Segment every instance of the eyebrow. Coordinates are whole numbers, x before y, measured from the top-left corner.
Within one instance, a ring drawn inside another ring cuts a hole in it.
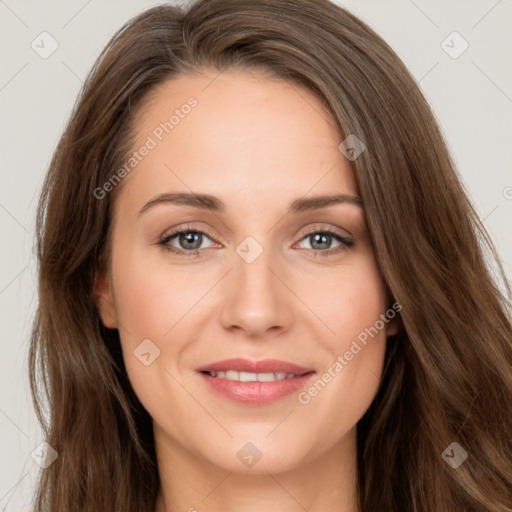
[[[139,215],[158,205],[165,204],[171,204],[184,205],[215,212],[225,212],[227,208],[225,203],[220,199],[214,196],[207,194],[178,192],[169,192],[158,195],[146,203],[141,209],[138,214]],[[288,214],[308,211],[320,209],[337,204],[351,204],[362,208],[363,204],[361,198],[346,194],[339,194],[335,195],[323,195],[296,199],[289,205]]]

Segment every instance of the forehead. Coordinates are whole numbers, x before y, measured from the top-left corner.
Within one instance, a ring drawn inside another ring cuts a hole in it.
[[[317,97],[308,90],[295,84],[254,71],[232,70],[222,72],[205,70],[203,74],[182,76],[162,83],[144,99],[134,120],[136,140],[132,151],[151,146],[125,180],[123,195],[132,203],[139,203],[149,196],[171,190],[202,192],[223,197],[228,205],[267,207],[270,201],[286,203],[307,193],[320,194],[335,192],[357,194],[357,189],[349,163],[337,148],[341,139],[332,116]],[[266,204],[259,203],[258,199],[265,200]]]

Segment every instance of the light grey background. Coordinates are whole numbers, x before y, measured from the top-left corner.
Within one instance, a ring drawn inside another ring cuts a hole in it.
[[[81,85],[95,59],[107,41],[124,22],[144,9],[160,3],[137,0],[110,1],[90,0],[55,1],[0,0],[0,110],[1,114],[0,191],[1,260],[0,275],[1,352],[0,357],[0,510],[21,511],[29,508],[37,466],[30,456],[41,440],[30,399],[26,366],[30,327],[36,304],[34,241],[34,212],[41,183],[51,156]],[[512,273],[512,239],[511,235],[512,205],[512,72],[510,67],[512,42],[512,0],[449,1],[439,0],[348,0],[339,2],[367,22],[390,43],[416,77],[435,112],[470,196],[499,250],[509,279]],[[44,30],[58,42],[58,49],[45,60],[30,47],[33,41],[48,50],[50,41],[40,42]],[[456,59],[451,57],[463,48],[464,42],[452,31],[457,31],[470,47]]]

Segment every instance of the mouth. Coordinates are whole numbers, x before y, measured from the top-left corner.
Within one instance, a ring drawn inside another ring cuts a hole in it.
[[[207,384],[211,390],[235,402],[253,405],[262,405],[272,403],[285,397],[304,386],[307,382],[316,372],[311,369],[288,362],[276,360],[253,361],[245,359],[229,359],[231,360],[220,361],[203,367],[196,370]]]
[[[224,379],[241,382],[271,382],[298,378],[311,372],[307,372],[302,374],[297,374],[281,372],[267,372],[263,373],[243,372],[232,370],[226,371],[202,371],[201,373],[209,375],[210,377]]]

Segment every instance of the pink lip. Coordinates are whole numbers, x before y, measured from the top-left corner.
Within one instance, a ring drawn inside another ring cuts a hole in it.
[[[221,361],[199,368],[200,375],[213,390],[236,402],[257,405],[262,405],[274,402],[300,389],[314,375],[315,371],[286,361],[272,360],[252,361],[240,358]],[[246,382],[234,381],[224,378],[212,377],[206,371],[226,371],[231,370],[258,373],[275,373],[280,372],[297,375],[296,377],[272,382]]]

